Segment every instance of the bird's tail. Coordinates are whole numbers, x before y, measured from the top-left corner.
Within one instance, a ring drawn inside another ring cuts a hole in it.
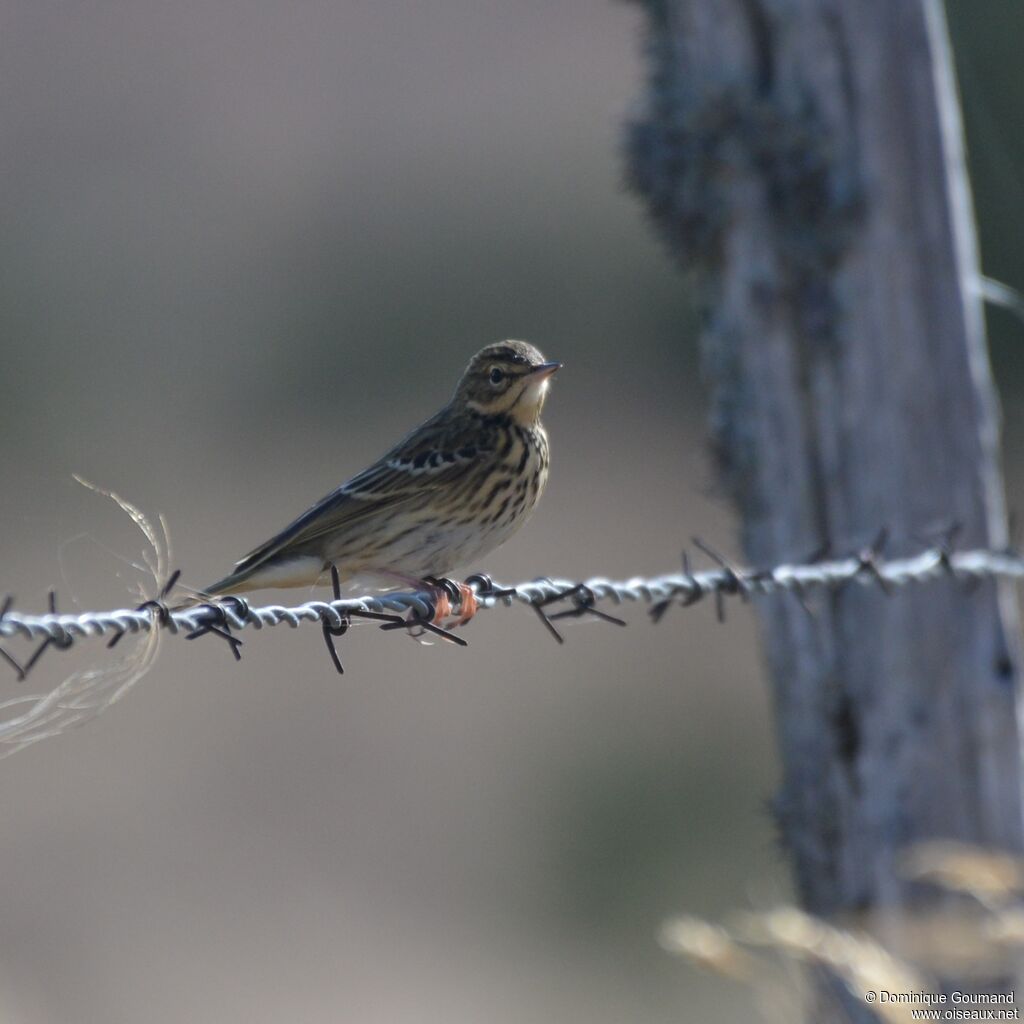
[[[182,610],[214,599],[244,592],[257,588],[248,582],[253,573],[244,571],[231,573],[216,582],[201,588],[186,588],[189,592],[185,598],[178,604],[173,606],[172,610]]]
[[[201,588],[200,593],[206,597],[221,597],[244,592],[257,588],[258,584],[253,584],[251,580],[254,574],[254,570],[244,570],[242,571],[234,571],[221,579],[205,587]]]
[[[269,560],[252,565],[246,565],[233,571],[221,579],[205,587],[192,591],[192,596],[180,606],[187,607],[214,598],[219,598],[265,588],[283,588],[306,587],[316,585],[323,577],[326,567],[322,558],[311,556],[297,556],[286,560]]]

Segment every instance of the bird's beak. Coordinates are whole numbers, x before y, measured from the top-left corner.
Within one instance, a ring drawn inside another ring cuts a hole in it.
[[[548,361],[540,364],[532,368],[529,372],[530,376],[536,376],[543,380],[548,378],[562,368],[563,364],[557,361]]]

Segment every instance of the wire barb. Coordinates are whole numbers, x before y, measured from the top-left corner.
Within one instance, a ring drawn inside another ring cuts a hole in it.
[[[144,601],[135,608],[135,612],[144,612],[148,610],[153,610],[161,626],[166,627],[171,624],[171,611],[165,602],[167,597],[177,582],[181,574],[180,570],[174,570],[161,588],[157,598]],[[108,649],[114,648],[124,636],[125,630],[121,629],[111,639],[107,645]],[[194,639],[190,635],[187,639]]]
[[[18,660],[0,645],[0,656],[15,670],[18,682],[24,681],[25,677],[25,670]],[[6,595],[0,608],[0,622],[2,622],[13,604],[14,599],[12,594]]]
[[[725,600],[726,596],[739,594],[744,601],[749,600],[749,594],[744,578],[743,572],[733,567],[721,554],[704,542],[698,537],[694,536],[692,540],[695,546],[715,562],[721,569],[724,575],[722,587],[715,589],[715,596],[716,618],[719,623],[725,623]]]
[[[497,587],[492,578],[487,573],[475,573],[466,578],[465,584],[474,589],[479,598],[500,598],[511,597],[516,594],[516,587]]]
[[[73,644],[73,638],[62,629],[58,629],[57,631],[47,635],[40,645],[32,654],[24,666],[20,667],[20,674],[19,681],[24,681],[51,644],[59,649],[67,649]],[[48,604],[51,617],[57,617],[57,602],[56,593],[52,588],[48,595]]]
[[[586,615],[590,615],[603,621],[624,627],[628,624],[623,619],[613,616],[594,607],[597,599],[593,591],[583,582],[557,596],[557,600],[570,599],[575,607],[558,612],[549,616],[550,621],[568,618],[580,618]]]
[[[343,676],[344,668],[337,651],[334,640],[347,632],[350,625],[350,617],[339,613],[336,623],[331,623],[325,618],[322,624],[322,634],[331,660],[338,674]],[[330,569],[332,588],[335,601],[341,601],[340,577],[336,566],[332,562]]]
[[[891,596],[892,590],[888,582],[879,569],[879,560],[883,555],[888,539],[889,532],[887,527],[883,527],[869,546],[861,550],[857,555],[858,573],[862,572],[867,574],[878,585],[880,590],[887,596]]]
[[[226,613],[222,607],[209,606],[211,616],[216,616],[217,621],[208,621],[186,635],[185,640],[194,640],[206,635],[214,635],[224,640],[228,644],[235,661],[241,661],[241,653],[240,649],[243,644],[242,640],[232,635]]]

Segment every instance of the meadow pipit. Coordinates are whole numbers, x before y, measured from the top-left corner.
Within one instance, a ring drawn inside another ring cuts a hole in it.
[[[236,594],[266,587],[295,587],[316,584],[333,565],[343,580],[367,575],[422,588],[426,582],[435,598],[436,622],[452,614],[444,589],[435,582],[458,565],[476,560],[505,541],[530,515],[545,488],[549,464],[548,439],[539,420],[552,376],[562,364],[545,360],[535,347],[518,340],[486,346],[471,359],[450,402],[364,471],[354,476],[236,564],[232,573],[202,591],[209,596]],[[460,621],[466,621],[476,609],[471,589],[460,584]]]

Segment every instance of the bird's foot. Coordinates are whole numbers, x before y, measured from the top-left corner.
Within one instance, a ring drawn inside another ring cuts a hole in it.
[[[473,588],[464,583],[458,583],[459,595],[459,605],[461,614],[455,625],[460,626],[464,625],[474,617],[478,609],[478,604],[475,592]]]
[[[478,607],[475,591],[466,584],[446,578],[428,577],[423,581],[427,586],[432,596],[435,611],[432,621],[434,625],[442,625],[449,619],[457,619],[450,625],[459,626],[464,625],[476,614]],[[458,616],[454,611],[453,605],[459,609]]]

